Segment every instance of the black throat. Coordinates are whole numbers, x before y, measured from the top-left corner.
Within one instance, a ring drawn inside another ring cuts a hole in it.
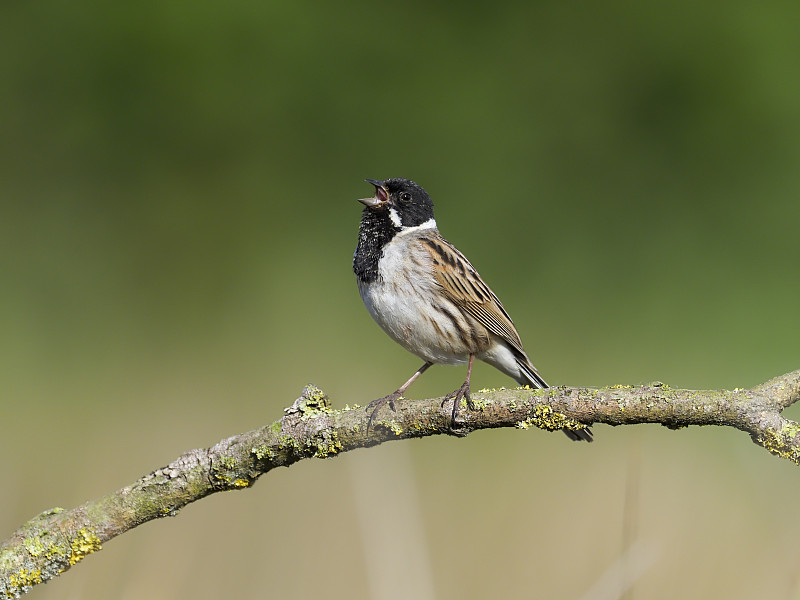
[[[358,243],[353,258],[353,270],[359,281],[363,283],[370,283],[378,280],[378,263],[383,254],[383,248],[401,230],[390,221],[388,211],[375,211],[365,208],[363,212],[360,226]]]

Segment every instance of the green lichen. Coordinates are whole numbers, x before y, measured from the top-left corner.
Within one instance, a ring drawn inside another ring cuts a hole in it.
[[[43,530],[37,535],[26,538],[23,543],[25,548],[31,557],[38,558],[42,557],[48,561],[54,557],[66,557],[66,552],[64,547],[60,545],[58,538],[50,534],[47,530]],[[56,513],[46,513],[50,515]]]
[[[70,567],[74,565],[90,554],[102,549],[101,540],[89,529],[85,527],[77,531],[77,536],[71,540],[70,544],[71,548],[71,554],[69,560]]]
[[[309,383],[305,388],[301,397],[295,403],[293,407],[297,409],[301,414],[300,420],[304,421],[322,414],[330,414],[333,412],[328,398],[323,391]]]
[[[271,444],[262,444],[262,445],[254,447],[250,449],[250,453],[254,455],[258,460],[262,460],[266,459],[272,461],[276,455],[272,448]]]
[[[786,422],[782,429],[784,435],[793,439],[800,435],[800,423],[794,422]]]
[[[490,398],[483,397],[473,394],[471,398],[474,409],[480,411],[484,410],[488,405],[493,404],[493,400]]]
[[[518,407],[517,406],[516,400],[513,396],[508,400],[507,404],[510,410],[512,411],[516,411]]]
[[[337,432],[334,430],[319,433],[306,443],[311,451],[312,455],[317,458],[326,458],[337,455],[344,447],[340,440]]]
[[[237,459],[229,456],[223,456],[214,463],[211,468],[212,478],[224,485],[236,488],[248,487],[252,483],[250,479],[240,477],[241,468]]]
[[[273,463],[278,455],[275,449],[275,444],[267,442],[267,443],[261,444],[250,449],[250,453],[255,456],[258,460],[262,460],[266,459]],[[269,425],[268,428],[270,432],[276,439],[280,439],[283,426],[282,420],[278,420]]]
[[[24,541],[24,545],[26,549],[31,556],[36,557],[40,556],[45,553],[46,550],[44,545],[38,537],[33,538],[26,538]]]
[[[758,436],[758,442],[771,453],[780,457],[791,461],[796,464],[800,464],[800,449],[789,444],[789,439],[794,440],[800,433],[800,424],[792,422],[784,424],[780,431],[776,432],[772,431],[767,431]]]
[[[289,459],[291,455],[299,453],[299,446],[292,437],[284,434],[278,436],[276,442],[260,444],[251,448],[249,452],[259,460],[266,460],[275,465],[279,465],[283,464]]]
[[[300,447],[296,440],[292,437],[288,435],[282,435],[279,439],[280,444],[281,448],[284,448],[290,451],[298,452],[300,451]]]
[[[223,456],[217,461],[220,466],[226,469],[233,469],[237,466],[237,461],[233,457],[227,456]]]
[[[532,416],[527,419],[516,424],[517,428],[523,429],[527,429],[532,425],[548,431],[553,431],[567,429],[567,430],[576,431],[588,429],[587,426],[568,416],[562,413],[554,411],[550,406],[544,405],[537,405],[533,410]]]

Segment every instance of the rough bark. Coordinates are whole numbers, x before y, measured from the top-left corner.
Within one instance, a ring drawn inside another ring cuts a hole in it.
[[[614,386],[603,388],[581,388],[559,387],[546,390],[513,389],[483,390],[473,393],[474,410],[460,408],[455,430],[451,426],[451,409],[442,405],[442,398],[398,401],[396,411],[384,408],[367,434],[366,427],[369,414],[359,405],[334,411],[324,393],[309,385],[278,422],[225,439],[210,448],[191,450],[164,467],[119,490],[70,510],[53,508],[29,520],[0,545],[0,597],[15,598],[67,570],[114,537],[154,518],[173,516],[187,504],[219,491],[249,488],[260,476],[276,467],[288,466],[304,458],[327,458],[352,449],[376,445],[388,441],[442,434],[465,435],[477,429],[504,427],[555,429],[579,429],[591,424],[624,425],[642,423],[659,423],[673,429],[694,425],[730,426],[748,433],[754,442],[774,454],[800,465],[800,424],[783,417],[780,412],[800,398],[800,371],[794,371],[751,389],[701,391],[674,389],[658,382],[640,386]],[[611,432],[600,431],[600,439]]]

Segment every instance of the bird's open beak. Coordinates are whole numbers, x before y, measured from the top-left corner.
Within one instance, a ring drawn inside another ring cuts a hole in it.
[[[367,207],[372,209],[381,207],[389,202],[388,192],[381,181],[370,179],[366,179],[367,182],[375,186],[375,197],[359,199],[359,201]]]

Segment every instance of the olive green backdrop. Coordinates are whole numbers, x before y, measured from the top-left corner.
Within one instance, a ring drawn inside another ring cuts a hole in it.
[[[467,254],[510,311],[535,364],[551,384],[600,385],[660,380],[676,387],[748,387],[800,366],[800,239],[800,9],[796,2],[410,2],[398,5],[361,2],[6,2],[0,14],[0,539],[44,508],[76,505],[128,483],[186,451],[277,419],[309,381],[326,390],[336,405],[368,402],[395,389],[420,363],[386,338],[362,308],[350,266],[361,208],[356,199],[372,193],[362,178],[411,177],[432,193],[441,231]],[[800,469],[753,446],[745,434],[730,430],[596,427],[593,446],[570,444],[563,435],[508,430],[393,444],[271,473],[249,491],[217,495],[123,536],[30,598],[580,598],[606,598],[599,591],[624,553],[624,537],[638,540],[628,561],[638,598],[800,597],[800,525],[793,517],[800,488]],[[442,395],[462,382],[462,369],[434,368],[411,390],[414,397]],[[472,379],[478,388],[512,384],[505,376],[481,364]]]

